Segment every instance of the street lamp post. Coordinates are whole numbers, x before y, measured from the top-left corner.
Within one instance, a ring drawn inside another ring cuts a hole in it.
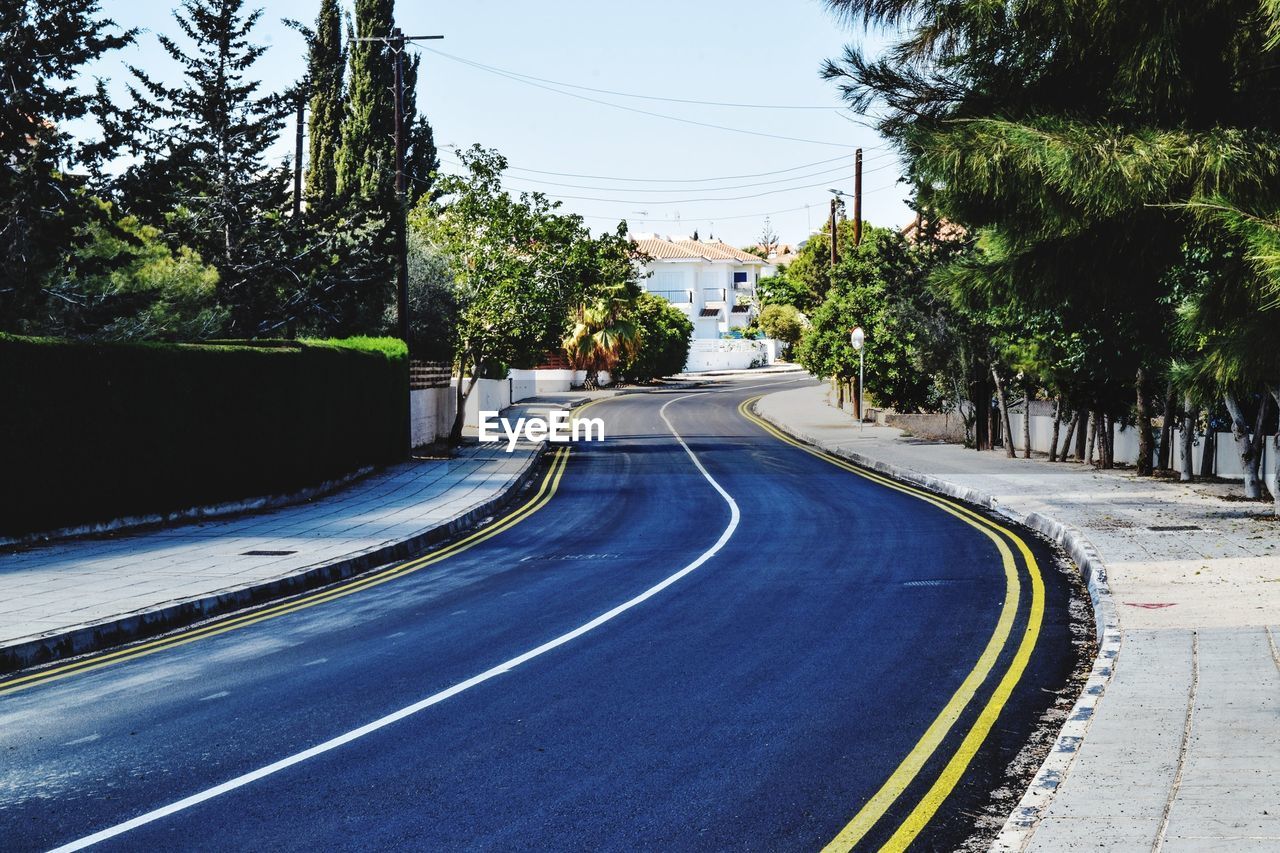
[[[857,409],[860,426],[860,431],[864,430],[864,357],[863,350],[865,339],[865,333],[859,325],[853,329],[851,335],[851,344],[859,355],[859,381],[858,388],[859,392]]]

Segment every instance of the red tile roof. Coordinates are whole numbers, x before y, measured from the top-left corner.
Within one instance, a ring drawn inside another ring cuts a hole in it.
[[[653,258],[668,260],[733,260],[741,263],[763,265],[764,261],[756,255],[737,249],[719,240],[672,239],[653,235],[645,235],[632,238],[638,249]]]

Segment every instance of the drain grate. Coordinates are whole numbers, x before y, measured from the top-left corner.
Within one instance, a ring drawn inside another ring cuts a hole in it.
[[[903,582],[902,585],[906,587],[937,587],[953,583],[951,580],[939,579],[929,579],[927,580],[920,580]]]
[[[240,554],[243,556],[285,556],[297,553],[295,550],[250,550]]]
[[[1168,525],[1166,526],[1151,526],[1149,530],[1156,532],[1193,531],[1203,529],[1197,525]]]

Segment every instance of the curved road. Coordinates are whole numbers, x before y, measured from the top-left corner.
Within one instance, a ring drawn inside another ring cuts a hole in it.
[[[1042,546],[956,504],[885,482],[776,436],[742,408],[743,401],[787,385],[737,379],[703,391],[620,396],[590,409],[606,422],[608,441],[558,451],[527,504],[436,555],[268,610],[151,644],[87,670],[0,688],[0,845],[11,851],[99,845],[101,849],[423,849],[684,850],[953,849],[1073,667],[1066,582]]]

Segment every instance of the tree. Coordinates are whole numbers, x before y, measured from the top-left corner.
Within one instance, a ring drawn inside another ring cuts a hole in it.
[[[632,318],[635,295],[623,283],[609,288],[608,292],[581,304],[574,310],[569,331],[563,340],[563,347],[573,369],[585,371],[584,388],[591,389],[598,388],[598,375],[601,370],[613,371],[619,363],[634,357],[640,345],[640,330]]]
[[[538,192],[513,198],[502,189],[501,176],[507,161],[496,152],[475,146],[458,154],[468,174],[441,177],[438,198],[423,197],[411,215],[411,227],[419,232],[430,254],[440,257],[449,269],[458,318],[450,332],[457,384],[457,415],[450,438],[459,441],[465,416],[465,403],[477,379],[508,365],[529,366],[560,346],[571,307],[581,303],[582,290],[576,275],[571,274],[575,247],[580,248],[586,232],[579,217],[556,214],[557,205]]]
[[[218,273],[187,246],[173,251],[163,240],[158,228],[140,223],[135,217],[112,218],[110,205],[100,202],[103,216],[84,225],[85,233],[50,280],[50,312],[44,331],[61,336],[105,340],[198,340],[215,336],[224,328],[227,311],[216,304]]]
[[[1113,388],[1125,385],[1143,438],[1141,474],[1149,472],[1151,380],[1165,371],[1170,344],[1163,275],[1178,259],[1193,223],[1181,205],[1208,190],[1254,199],[1275,192],[1277,110],[1274,102],[1276,6],[1254,0],[1229,0],[1207,4],[1176,0],[1155,17],[1143,4],[991,4],[855,0],[830,0],[830,6],[870,24],[907,22],[901,40],[876,61],[852,47],[825,68],[855,106],[884,105],[879,128],[902,148],[920,201],[978,233],[989,251],[961,285],[989,305],[1025,313],[1054,311],[1064,332],[1090,337],[1105,387],[1096,395],[1114,406]],[[1124,411],[1097,411],[1105,421]]]
[[[219,301],[231,310],[231,332],[254,336],[278,319],[284,295],[294,281],[280,236],[288,195],[288,165],[271,168],[265,155],[276,139],[290,105],[274,94],[261,92],[261,83],[249,75],[266,48],[251,43],[249,37],[262,12],[242,13],[243,0],[184,0],[174,18],[190,45],[185,47],[164,34],[157,37],[162,47],[182,69],[182,82],[171,87],[141,69],[129,66],[137,84],[129,86],[133,102],[119,131],[127,137],[137,162],[117,182],[125,211],[165,231],[173,246],[190,246],[219,271]]]
[[[418,114],[417,105],[417,85],[419,78],[421,55],[415,55],[406,63],[404,71],[405,85],[404,108],[406,131],[404,164],[407,200],[410,206],[414,205],[422,195],[431,193],[434,183],[434,176],[440,165],[432,128],[426,117]]]
[[[314,34],[309,44],[308,79],[310,90],[309,149],[305,195],[309,211],[313,216],[327,214],[335,204],[337,191],[337,153],[342,141],[342,123],[344,112],[344,79],[346,55],[341,39],[342,17],[338,0],[322,0]]]
[[[380,211],[390,212],[394,205],[394,177],[395,173],[393,75],[391,51],[386,42],[394,26],[394,0],[356,0],[354,8],[355,34],[348,44],[349,74],[346,115],[342,125],[342,142],[337,157],[336,191],[366,204],[371,203]]]
[[[82,191],[84,180],[69,173],[76,164],[91,164],[102,151],[94,146],[75,145],[65,125],[89,115],[94,97],[79,90],[74,82],[87,64],[133,41],[137,30],[115,33],[115,22],[100,16],[97,0],[64,0],[56,3],[12,2],[0,4],[0,56],[4,57],[4,94],[0,101],[0,330],[39,330],[48,295],[44,289],[47,276],[60,264],[66,253],[90,239],[86,225],[101,214],[101,208]]]
[[[632,310],[633,323],[639,331],[640,346],[618,366],[619,373],[632,381],[649,382],[661,377],[673,375],[682,371],[687,361],[694,324],[682,311],[660,297],[647,293],[641,293],[636,297]]]
[[[763,308],[758,319],[758,324],[767,336],[783,342],[788,349],[799,342],[804,333],[807,321],[797,308],[790,305],[770,304]]]

